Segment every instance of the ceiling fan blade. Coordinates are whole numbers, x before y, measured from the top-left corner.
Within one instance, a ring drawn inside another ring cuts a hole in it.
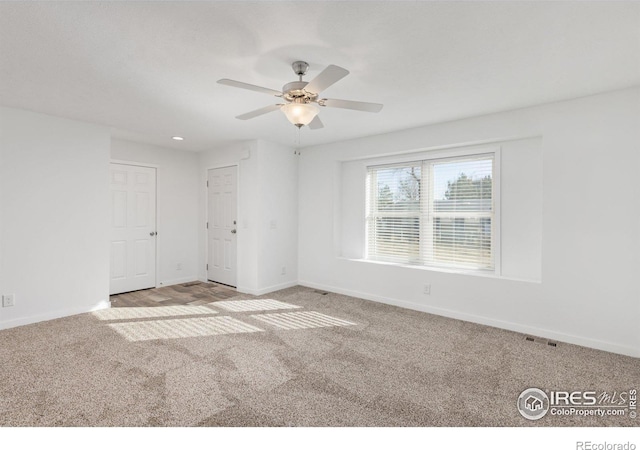
[[[254,91],[268,94],[276,96],[282,96],[282,92],[275,90],[238,81],[227,79],[219,79],[217,83],[234,87],[241,88]]]
[[[316,115],[312,121],[308,124],[308,127],[313,130],[323,128],[324,126],[318,115]]]
[[[380,111],[383,107],[382,104],[363,102],[354,101],[337,99],[324,99],[318,102],[323,106],[355,110],[376,113]]]
[[[280,108],[285,105],[281,104],[276,104],[274,105],[270,105],[235,117],[241,120],[246,120],[251,119],[264,114],[280,109]]]
[[[315,93],[319,93],[343,78],[349,74],[349,71],[338,66],[330,65],[325,69],[306,85],[304,89],[308,92]]]

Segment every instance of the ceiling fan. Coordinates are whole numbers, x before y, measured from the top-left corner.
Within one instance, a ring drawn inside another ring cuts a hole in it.
[[[218,83],[268,94],[281,98],[286,102],[267,106],[235,117],[241,120],[248,120],[276,110],[281,110],[290,122],[299,128],[306,125],[311,129],[323,128],[323,124],[318,116],[319,106],[340,108],[377,113],[383,108],[382,104],[335,99],[320,98],[320,93],[349,74],[348,70],[335,65],[329,65],[322,72],[309,82],[303,81],[302,78],[306,73],[310,65],[303,61],[297,61],[292,64],[293,71],[299,76],[299,80],[285,84],[281,91],[271,89],[229,79],[219,79]]]

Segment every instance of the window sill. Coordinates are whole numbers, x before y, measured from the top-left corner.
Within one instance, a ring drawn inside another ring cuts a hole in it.
[[[528,283],[541,284],[541,280],[512,277],[499,275],[492,271],[491,271],[456,269],[451,269],[439,267],[423,266],[371,260],[360,258],[356,258],[338,257],[339,260],[360,263],[379,265],[397,267],[423,271],[444,273],[457,275],[472,276],[485,278],[498,279],[508,281],[524,282]]]

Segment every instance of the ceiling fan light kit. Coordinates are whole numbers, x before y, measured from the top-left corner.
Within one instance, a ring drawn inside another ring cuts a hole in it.
[[[308,124],[316,117],[319,112],[319,107],[312,103],[301,103],[293,102],[284,105],[280,108],[290,122],[299,128]]]
[[[303,61],[295,61],[292,65],[293,70],[300,80],[288,83],[283,86],[282,92],[229,79],[220,79],[217,83],[272,95],[282,98],[286,103],[271,105],[235,117],[241,120],[246,120],[280,109],[291,123],[299,128],[306,125],[311,129],[324,128],[318,116],[320,107],[332,107],[378,113],[384,105],[380,104],[336,99],[320,98],[320,93],[324,90],[349,74],[349,70],[333,65],[329,65],[322,72],[309,82],[302,81],[302,77],[306,74],[310,64]]]

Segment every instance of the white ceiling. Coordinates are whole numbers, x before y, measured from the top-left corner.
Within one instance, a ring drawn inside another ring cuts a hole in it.
[[[289,64],[300,59],[310,63],[309,80],[330,63],[347,68],[351,74],[325,91],[322,96],[380,103],[386,105],[379,114],[324,108],[320,114],[326,128],[318,130],[301,129],[299,146],[313,145],[582,96],[640,84],[640,3],[634,2],[258,2],[4,2],[0,3],[0,104],[111,126],[117,137],[195,151],[212,148],[236,140],[263,139],[295,147],[298,130],[278,111],[245,122],[233,118],[238,115],[279,101],[275,97],[216,84],[219,78],[230,78],[275,89],[296,78]],[[186,140],[180,143],[170,140],[171,135],[183,135]]]

